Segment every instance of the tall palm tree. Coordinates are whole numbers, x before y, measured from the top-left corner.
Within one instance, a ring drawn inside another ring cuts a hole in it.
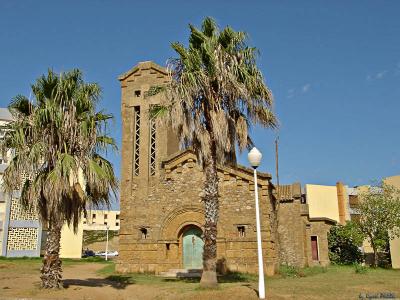
[[[48,230],[41,276],[42,288],[57,288],[61,287],[62,269],[59,255],[61,232],[62,227],[65,222],[76,231],[81,217],[86,211],[87,205],[109,205],[111,193],[117,191],[118,183],[111,163],[102,156],[108,148],[116,149],[114,140],[107,135],[107,123],[113,116],[96,110],[96,105],[101,93],[100,87],[94,83],[84,83],[81,71],[75,70],[58,75],[49,70],[47,75],[42,76],[31,86],[34,97],[33,102],[21,95],[15,97],[9,105],[14,120],[7,127],[7,132],[1,146],[3,151],[13,150],[14,155],[4,174],[3,180],[5,192],[10,192],[21,189],[21,201],[24,206],[36,210],[42,223]]]
[[[172,43],[172,47],[180,57],[169,61],[172,78],[171,84],[163,89],[156,87],[149,94],[165,91],[167,102],[161,104],[159,108],[154,110],[154,114],[163,114],[175,129],[182,144],[187,147],[191,147],[196,154],[205,172],[203,200],[205,207],[204,243],[203,260],[203,271],[201,282],[202,287],[212,287],[217,285],[216,269],[217,249],[217,229],[219,205],[218,198],[218,187],[217,164],[236,164],[236,146],[241,151],[253,145],[249,132],[250,127],[254,124],[272,128],[277,127],[277,121],[272,109],[273,101],[272,94],[265,84],[261,73],[256,64],[257,49],[246,45],[247,37],[245,33],[235,31],[229,26],[220,31],[212,17],[206,17],[203,22],[201,30],[189,24],[190,29],[189,46],[187,47],[179,43]]]

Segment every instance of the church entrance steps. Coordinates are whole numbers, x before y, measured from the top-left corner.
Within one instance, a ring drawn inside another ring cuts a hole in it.
[[[202,274],[202,269],[171,269],[165,272],[160,272],[159,276],[161,277],[172,278],[200,278]]]

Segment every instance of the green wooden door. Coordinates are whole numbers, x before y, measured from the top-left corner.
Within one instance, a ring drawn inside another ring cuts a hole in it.
[[[203,247],[204,243],[201,237],[202,231],[198,228],[193,227],[185,231],[183,235],[183,265],[185,269],[202,269],[202,261]]]

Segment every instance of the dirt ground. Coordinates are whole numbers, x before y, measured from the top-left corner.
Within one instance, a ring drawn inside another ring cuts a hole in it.
[[[14,261],[0,260],[0,299],[94,299],[98,300],[107,299],[115,300],[126,299],[172,299],[176,300],[185,299],[232,299],[257,299],[257,282],[254,276],[249,280],[231,278],[223,282],[217,290],[200,290],[198,282],[187,282],[168,280],[150,275],[131,274],[126,276],[113,273],[113,265],[95,262],[87,263],[64,262],[63,271],[63,277],[64,289],[57,291],[46,291],[39,289],[39,276],[40,260]],[[267,291],[267,299],[359,299],[360,293],[369,293],[392,292],[400,299],[400,271],[384,270],[372,270],[364,274],[356,274],[353,268],[331,268],[324,272],[303,277],[289,278],[275,277],[266,279]]]
[[[9,264],[5,267],[0,261],[0,299],[66,299],[107,300],[138,299],[142,300],[151,299],[257,299],[256,293],[251,286],[246,285],[240,286],[240,285],[229,287],[229,291],[235,296],[224,297],[224,291],[225,287],[220,290],[212,291],[197,291],[198,283],[183,283],[187,287],[183,287],[181,282],[169,282],[159,285],[146,280],[145,284],[135,284],[134,282],[126,284],[105,278],[109,276],[98,275],[98,272],[106,266],[101,263],[89,263],[70,265],[64,266],[63,279],[64,289],[59,291],[46,291],[39,289],[40,280],[38,271],[41,266],[37,263],[33,269],[28,267],[14,264]],[[18,268],[20,272],[15,272]]]

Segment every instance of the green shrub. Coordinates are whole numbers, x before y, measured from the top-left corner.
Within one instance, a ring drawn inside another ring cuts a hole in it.
[[[287,265],[281,265],[279,269],[279,274],[284,277],[292,277],[290,278],[299,277],[303,277],[305,276],[303,272],[298,268],[293,266]]]
[[[364,237],[355,224],[351,222],[347,222],[345,226],[341,225],[332,226],[328,235],[329,258],[332,263],[337,264],[346,265],[350,265],[355,263],[359,263],[363,261],[363,257],[362,253],[359,248],[362,244]]]
[[[363,274],[367,273],[368,269],[368,267],[362,265],[357,263],[354,264],[355,273],[359,274]]]

